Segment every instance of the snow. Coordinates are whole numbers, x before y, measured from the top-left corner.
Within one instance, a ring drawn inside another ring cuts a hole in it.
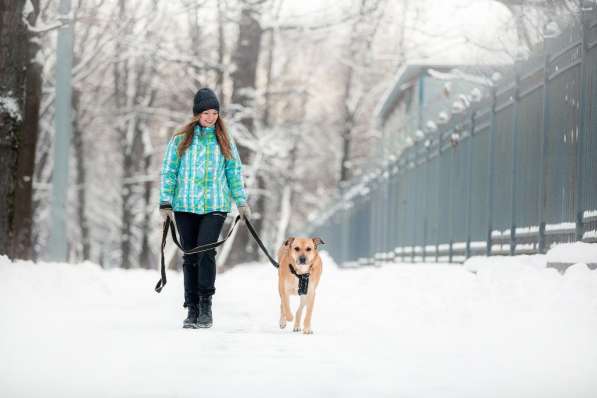
[[[22,11],[23,19],[27,19],[29,15],[35,11],[32,3],[31,0],[27,0],[23,8],[23,13]]]
[[[90,262],[76,265],[21,262],[13,263],[0,256],[0,277],[4,283],[0,293],[0,383],[5,397],[232,397],[236,396],[283,397],[398,397],[594,397],[597,393],[597,342],[593,337],[597,326],[597,271],[590,271],[583,263],[572,266],[563,275],[545,266],[545,256],[479,257],[468,260],[464,266],[436,264],[396,264],[340,270],[324,252],[324,268],[313,317],[314,336],[278,329],[278,302],[276,272],[269,264],[247,264],[217,276],[217,293],[214,299],[214,328],[206,330],[183,330],[182,281],[180,273],[168,272],[168,284],[159,296],[152,290],[160,274],[156,271],[111,269],[106,271]]]
[[[551,263],[597,263],[597,244],[593,244],[581,242],[572,242],[574,243],[559,244],[550,249],[547,254],[547,261]]]
[[[576,224],[572,222],[562,222],[564,223],[552,224],[547,224],[545,228],[546,231],[556,231],[573,230],[576,228]]]
[[[22,116],[16,99],[10,95],[12,93],[8,92],[9,96],[0,96],[0,112],[7,112],[10,116],[12,118],[19,122],[22,121]]]
[[[461,80],[485,86],[492,86],[494,85],[492,81],[486,77],[481,75],[476,75],[464,72],[461,69],[455,68],[449,72],[443,72],[430,68],[427,71],[428,74],[434,78],[440,80],[445,80],[449,81],[446,84],[452,80]]]

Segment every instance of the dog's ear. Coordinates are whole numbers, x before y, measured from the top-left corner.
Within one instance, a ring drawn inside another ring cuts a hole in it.
[[[288,246],[291,245],[295,238],[294,237],[290,237],[284,242],[284,246]]]
[[[326,244],[325,243],[320,237],[316,237],[311,239],[313,240],[313,241],[317,248],[320,245]]]

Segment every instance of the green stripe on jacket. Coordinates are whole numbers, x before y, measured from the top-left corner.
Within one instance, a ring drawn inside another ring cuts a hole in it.
[[[246,204],[247,198],[242,173],[242,164],[235,144],[230,137],[232,159],[226,159],[221,151],[216,137],[214,128],[205,128],[195,127],[192,143],[180,158],[177,153],[178,146],[183,139],[184,135],[176,135],[171,138],[168,144],[162,164],[160,176],[160,204],[170,203],[174,211],[190,212],[200,214],[216,211],[230,212],[233,198],[238,207]]]

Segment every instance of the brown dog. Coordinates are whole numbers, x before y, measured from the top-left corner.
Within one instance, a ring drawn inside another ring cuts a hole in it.
[[[312,334],[311,321],[316,289],[320,279],[322,271],[322,262],[317,250],[318,245],[324,244],[321,238],[294,238],[292,237],[287,239],[278,251],[278,261],[280,266],[278,272],[279,279],[278,284],[281,303],[280,323],[279,324],[280,328],[285,328],[287,323],[293,320],[293,316],[291,310],[289,300],[290,295],[298,295],[299,278],[291,272],[290,266],[292,266],[297,274],[304,274],[309,273],[309,278],[307,294],[300,296],[300,304],[296,312],[294,319],[294,326],[293,330],[297,332],[301,331],[301,321],[302,311],[306,304],[307,309],[303,326],[303,334]]]

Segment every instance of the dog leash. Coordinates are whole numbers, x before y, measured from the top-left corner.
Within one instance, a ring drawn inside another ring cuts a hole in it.
[[[166,273],[164,250],[166,243],[169,229],[171,232],[172,238],[177,247],[186,254],[194,254],[207,251],[215,248],[223,244],[230,236],[240,220],[240,215],[238,215],[229,230],[225,238],[220,241],[201,245],[187,251],[183,249],[176,235],[174,221],[168,216],[164,222],[161,246],[161,277],[155,287],[156,292],[160,293],[167,282]]]
[[[184,254],[194,254],[207,251],[215,248],[223,244],[231,235],[236,226],[240,220],[240,215],[237,215],[225,238],[220,241],[202,245],[196,247],[187,251],[183,249],[176,235],[176,228],[173,220],[168,216],[164,222],[161,246],[161,277],[154,288],[159,294],[167,282],[164,250],[166,243],[169,229],[171,233],[173,241]],[[251,235],[261,249],[275,268],[279,268],[279,263],[275,261],[266,248],[249,219],[245,219],[245,223]],[[298,291],[299,295],[305,295],[307,292],[310,273],[298,274],[292,265],[293,264],[289,264],[289,269],[299,280],[299,287]]]
[[[279,268],[279,263],[274,260],[265,247],[265,246],[256,232],[253,226],[249,220],[245,218],[245,223],[249,231],[259,246],[266,255],[271,263],[275,268]],[[298,290],[299,295],[306,295],[307,293],[310,273],[298,274],[292,265],[293,264],[289,264],[289,268],[292,274],[293,274],[299,279],[299,283]]]
[[[245,218],[245,223],[250,233],[259,246],[268,258],[271,263],[275,268],[279,268],[279,263],[274,260],[267,250],[265,246],[256,232],[253,226],[249,220]],[[293,264],[289,264],[289,268],[292,274],[293,274],[299,279],[299,283],[298,290],[299,296],[307,294],[310,273],[298,274],[292,265]]]
[[[271,263],[275,268],[279,268],[279,265],[268,252],[265,246],[256,232],[250,220],[246,219],[245,218],[245,223],[250,233],[261,249],[268,258]]]

